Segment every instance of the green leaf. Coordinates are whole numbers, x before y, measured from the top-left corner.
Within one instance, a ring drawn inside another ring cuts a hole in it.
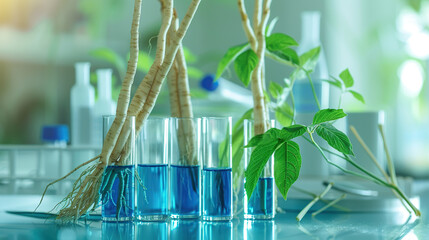
[[[252,150],[250,161],[245,172],[245,177],[246,179],[245,184],[245,188],[248,198],[250,198],[256,186],[260,176],[268,160],[272,156],[278,145],[278,140],[272,140],[274,141],[269,141],[259,145]]]
[[[298,46],[298,43],[291,37],[285,34],[281,33],[275,33],[273,34],[272,34],[266,38],[266,47],[270,52],[281,51],[287,49],[293,46]]]
[[[300,60],[298,55],[295,50],[291,49],[292,48],[288,48],[286,49],[275,51],[268,51],[284,61],[291,62],[287,64],[294,65],[300,65]]]
[[[217,69],[216,76],[215,78],[218,79],[222,74],[228,65],[242,53],[249,48],[249,44],[247,43],[236,46],[229,49],[220,61]]]
[[[250,49],[240,54],[236,59],[234,63],[234,68],[239,78],[247,88],[249,84],[252,72],[256,66],[258,61],[258,57],[257,57],[256,53],[252,52],[254,51]]]
[[[313,123],[314,125],[319,124],[325,122],[336,120],[344,117],[347,116],[342,109],[322,109],[316,113],[313,119]]]
[[[321,81],[327,82],[327,83],[340,89],[341,91],[342,89],[342,82],[338,81],[340,80],[335,79],[331,80],[324,79]]]
[[[300,61],[301,67],[308,71],[312,72],[317,63],[320,53],[321,49],[320,46],[315,48],[314,48],[302,54],[299,59]]]
[[[302,68],[297,68],[296,70],[292,72],[291,77],[293,79],[301,79],[306,78],[306,74],[305,72],[311,73],[314,69],[317,63],[320,53],[320,47],[316,47],[302,54],[299,58],[299,66]]]
[[[148,73],[150,68],[151,67],[154,60],[150,55],[145,52],[141,51],[139,51],[138,61],[137,65],[137,69],[145,73]]]
[[[260,135],[257,135],[251,138],[247,145],[243,147],[246,148],[255,147],[263,140],[264,136],[263,134],[258,134]]]
[[[365,103],[365,101],[363,97],[360,93],[357,92],[352,90],[348,90],[348,92],[350,92],[354,97],[355,98],[359,101],[363,103],[364,105]]]
[[[325,140],[326,140],[329,145],[340,152],[346,154],[354,155],[353,153],[352,146],[349,139],[346,134],[345,134],[337,129],[331,124],[327,123],[321,123],[316,129],[317,134]]]
[[[268,25],[266,29],[265,36],[267,36],[271,35],[272,32],[275,26],[278,21],[278,17],[275,17],[275,19],[274,17]]]
[[[283,141],[288,141],[294,138],[298,137],[302,135],[307,131],[307,127],[302,125],[297,124],[295,125],[294,125],[286,127],[283,128],[278,135],[279,139],[280,139]]]
[[[269,85],[269,89],[270,93],[273,97],[273,98],[277,99],[280,94],[281,96],[282,90],[283,92],[283,87],[279,84],[275,82],[271,81]]]
[[[280,146],[275,152],[274,157],[275,160],[274,165],[274,172],[275,182],[283,197],[285,200],[287,197],[287,193],[290,188],[294,182],[298,179],[301,165],[302,161],[299,146],[298,144],[292,141],[287,141]]]
[[[349,88],[353,86],[354,84],[354,80],[349,71],[349,69],[346,69],[342,72],[341,72],[339,76],[342,81],[343,81],[346,88]]]
[[[189,48],[185,47],[183,47],[183,52],[185,57],[185,61],[188,63],[195,63],[197,62],[197,58],[196,55],[195,55],[191,52]]]
[[[112,64],[117,69],[121,76],[125,75],[126,68],[126,64],[124,59],[111,49],[109,48],[99,48],[90,52],[90,55],[98,59],[106,61]]]

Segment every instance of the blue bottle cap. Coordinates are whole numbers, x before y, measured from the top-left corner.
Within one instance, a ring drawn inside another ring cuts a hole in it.
[[[69,130],[67,125],[47,125],[42,127],[42,141],[45,142],[50,142],[63,141],[68,142],[69,140]]]
[[[210,92],[211,92],[215,91],[218,87],[219,85],[219,81],[216,81],[215,76],[214,74],[208,74],[204,76],[200,82],[200,86],[204,89]]]

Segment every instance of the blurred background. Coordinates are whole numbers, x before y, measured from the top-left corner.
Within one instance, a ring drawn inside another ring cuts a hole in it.
[[[428,83],[429,57],[429,0],[364,0],[354,1],[332,0],[273,0],[271,17],[279,17],[274,32],[282,32],[294,37],[299,43],[301,36],[301,12],[315,10],[321,12],[321,39],[330,75],[337,76],[344,68],[349,68],[355,79],[355,89],[364,95],[367,104],[363,104],[346,97],[343,105],[346,111],[384,111],[389,146],[400,173],[417,177],[429,177],[429,154],[426,150],[429,146],[429,87]],[[50,124],[70,124],[70,90],[75,82],[74,63],[85,61],[91,62],[91,72],[98,68],[113,68],[114,85],[118,86],[121,75],[120,65],[115,59],[119,58],[126,59],[129,49],[129,34],[133,2],[132,0],[0,0],[0,144],[40,144],[41,125]],[[228,48],[245,42],[246,38],[242,29],[236,1],[222,0],[211,1],[203,0],[184,42],[188,52],[188,64],[192,67],[191,78],[196,103],[208,97],[203,89],[198,89],[198,82],[204,74],[216,72],[217,64]],[[140,44],[148,59],[155,54],[156,36],[160,24],[159,1],[143,1]],[[281,65],[267,64],[268,79],[281,83],[288,73]],[[154,113],[169,112],[163,104],[168,101],[166,94],[162,93]],[[190,0],[175,1],[178,12],[183,15]],[[240,84],[232,71],[222,75],[227,79]],[[135,85],[139,83],[144,75],[144,70],[137,74]],[[204,114],[204,108],[199,108],[197,114]]]

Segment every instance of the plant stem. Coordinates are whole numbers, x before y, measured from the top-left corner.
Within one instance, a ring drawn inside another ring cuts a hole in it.
[[[387,143],[384,132],[383,127],[380,123],[379,126],[379,130],[382,137],[384,148],[386,155],[388,166],[392,183],[393,183],[396,185],[397,185],[397,181],[395,169],[394,165],[389,152],[387,145]]]
[[[301,221],[301,220],[314,204],[325,195],[326,195],[328,191],[332,188],[333,184],[332,182],[331,182],[320,195],[317,196],[305,207],[301,211],[297,216],[296,219],[298,222]]]
[[[391,176],[389,177],[387,173],[384,170],[379,164],[371,150],[368,147],[360,136],[356,129],[352,126],[350,126],[350,128],[353,133],[358,140],[361,145],[365,150],[379,170],[384,176],[387,182],[397,186],[396,175],[394,176],[396,177]],[[401,197],[392,189],[392,191],[396,197],[400,200],[402,205],[406,208],[409,213],[411,213],[410,211]],[[385,144],[385,150],[387,150],[387,146]],[[391,174],[395,174],[395,172],[392,173],[391,171]],[[388,160],[390,157],[389,155]],[[384,137],[383,140],[384,142]],[[394,167],[393,170],[394,171]]]
[[[358,141],[367,153],[376,166],[386,179],[387,180],[389,180],[389,177],[382,167],[380,165],[372,152],[362,139],[357,131],[354,127],[355,126],[350,126],[350,129],[355,136]]]
[[[319,214],[335,204],[343,199],[348,195],[346,194],[342,194],[340,197],[332,201],[328,204],[322,208],[312,214],[312,218],[313,217]]]
[[[339,97],[339,100],[338,109],[342,108],[341,107],[343,93],[342,91]]]
[[[413,211],[416,216],[421,216],[420,212],[413,204],[403,193],[396,185],[386,182],[376,176],[363,168],[357,164],[351,159],[346,155],[344,155],[343,159],[345,160],[362,172],[366,174],[367,175],[364,175],[354,172],[345,169],[329,160],[326,156],[322,149],[320,147],[315,141],[311,133],[309,132],[308,132],[310,136],[311,140],[312,143],[316,146],[323,157],[328,163],[335,166],[341,170],[346,173],[352,174],[352,175],[366,179],[376,183],[390,188],[396,191],[401,198],[406,202]]]
[[[321,109],[321,107],[317,96],[313,82],[311,77],[308,71],[304,69],[303,70],[305,73],[310,83],[312,90],[314,99],[315,99],[317,105],[319,110]]]
[[[320,200],[328,205],[328,203],[332,207],[337,209],[341,211],[347,212],[351,212],[349,211],[351,210],[344,207],[340,206],[333,205],[335,204],[330,204],[330,202],[328,200],[320,199]],[[304,194],[306,194],[314,198],[318,195],[311,192],[307,191],[303,189],[292,185],[291,188],[293,188],[295,190]]]
[[[351,175],[368,180],[376,183],[380,184],[380,183],[368,176],[362,174],[347,170],[328,159],[324,152],[319,145],[315,142],[313,137],[311,133],[309,132],[308,132],[310,136],[311,140],[305,137],[303,138],[305,139],[315,146],[319,151],[320,152],[327,163],[332,165],[336,167],[342,171]],[[342,158],[347,161],[345,157],[344,156],[336,155]],[[331,151],[326,151],[329,152]]]

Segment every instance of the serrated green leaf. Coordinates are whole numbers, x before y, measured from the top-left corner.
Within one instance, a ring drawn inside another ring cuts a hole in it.
[[[256,186],[260,176],[268,160],[272,156],[278,145],[278,140],[274,140],[272,141],[266,142],[263,144],[261,143],[256,147],[252,150],[250,161],[245,172],[245,179],[246,177],[245,185],[245,191],[249,200]]]
[[[364,98],[361,94],[357,92],[352,90],[348,90],[348,92],[350,92],[354,97],[355,98],[359,101],[363,103],[364,105],[365,103],[365,102]]]
[[[278,138],[282,140],[283,141],[288,141],[294,138],[298,137],[302,135],[306,132],[307,128],[306,126],[296,124],[291,126],[285,127],[281,129],[279,135],[278,133]]]
[[[217,69],[216,76],[215,78],[218,79],[222,74],[228,65],[233,61],[248,48],[249,48],[249,44],[247,43],[236,46],[235,46],[229,49],[228,50],[220,61]]]
[[[285,34],[281,33],[275,33],[273,34],[272,34],[266,38],[266,47],[269,51],[273,52],[278,51],[282,51],[289,48],[293,46],[298,46],[298,43],[291,37]]]
[[[338,151],[342,153],[347,154],[354,155],[353,153],[352,146],[349,139],[346,134],[345,134],[337,129],[331,124],[327,123],[321,123],[316,129],[317,134],[325,140],[326,140],[329,145]]]
[[[154,59],[149,55],[145,52],[141,51],[139,51],[138,61],[137,65],[137,69],[145,73],[148,73],[151,66],[152,66]]]
[[[257,54],[252,51],[254,50],[249,49],[238,56],[234,62],[234,68],[239,78],[243,84],[247,87],[250,81],[251,75],[253,71],[257,64],[258,60]]]
[[[273,95],[273,98],[277,99],[278,96],[281,95],[282,91],[283,91],[283,87],[279,84],[275,82],[271,81],[269,85],[269,90],[272,97]]]
[[[274,175],[276,184],[282,195],[285,200],[287,197],[287,193],[290,188],[294,182],[298,179],[301,165],[302,161],[300,152],[298,144],[292,141],[287,141],[280,146],[275,152],[274,157],[275,160],[274,165]]]
[[[263,140],[264,136],[263,134],[259,134],[261,135],[257,135],[251,138],[249,142],[243,147],[246,148],[255,147]]]
[[[346,88],[349,88],[353,86],[354,84],[354,80],[349,71],[349,69],[346,69],[342,72],[341,72],[339,76],[342,81],[343,81]]]
[[[261,142],[262,143],[264,144],[271,141],[275,141],[279,139],[280,131],[282,130],[275,128],[270,128],[263,134],[263,138]]]
[[[313,123],[314,125],[322,123],[339,119],[344,117],[347,116],[342,109],[322,109],[316,113],[313,119]]]
[[[334,80],[323,79],[322,81],[327,82],[327,83],[340,89],[341,91],[342,89],[342,83],[338,81]]]

